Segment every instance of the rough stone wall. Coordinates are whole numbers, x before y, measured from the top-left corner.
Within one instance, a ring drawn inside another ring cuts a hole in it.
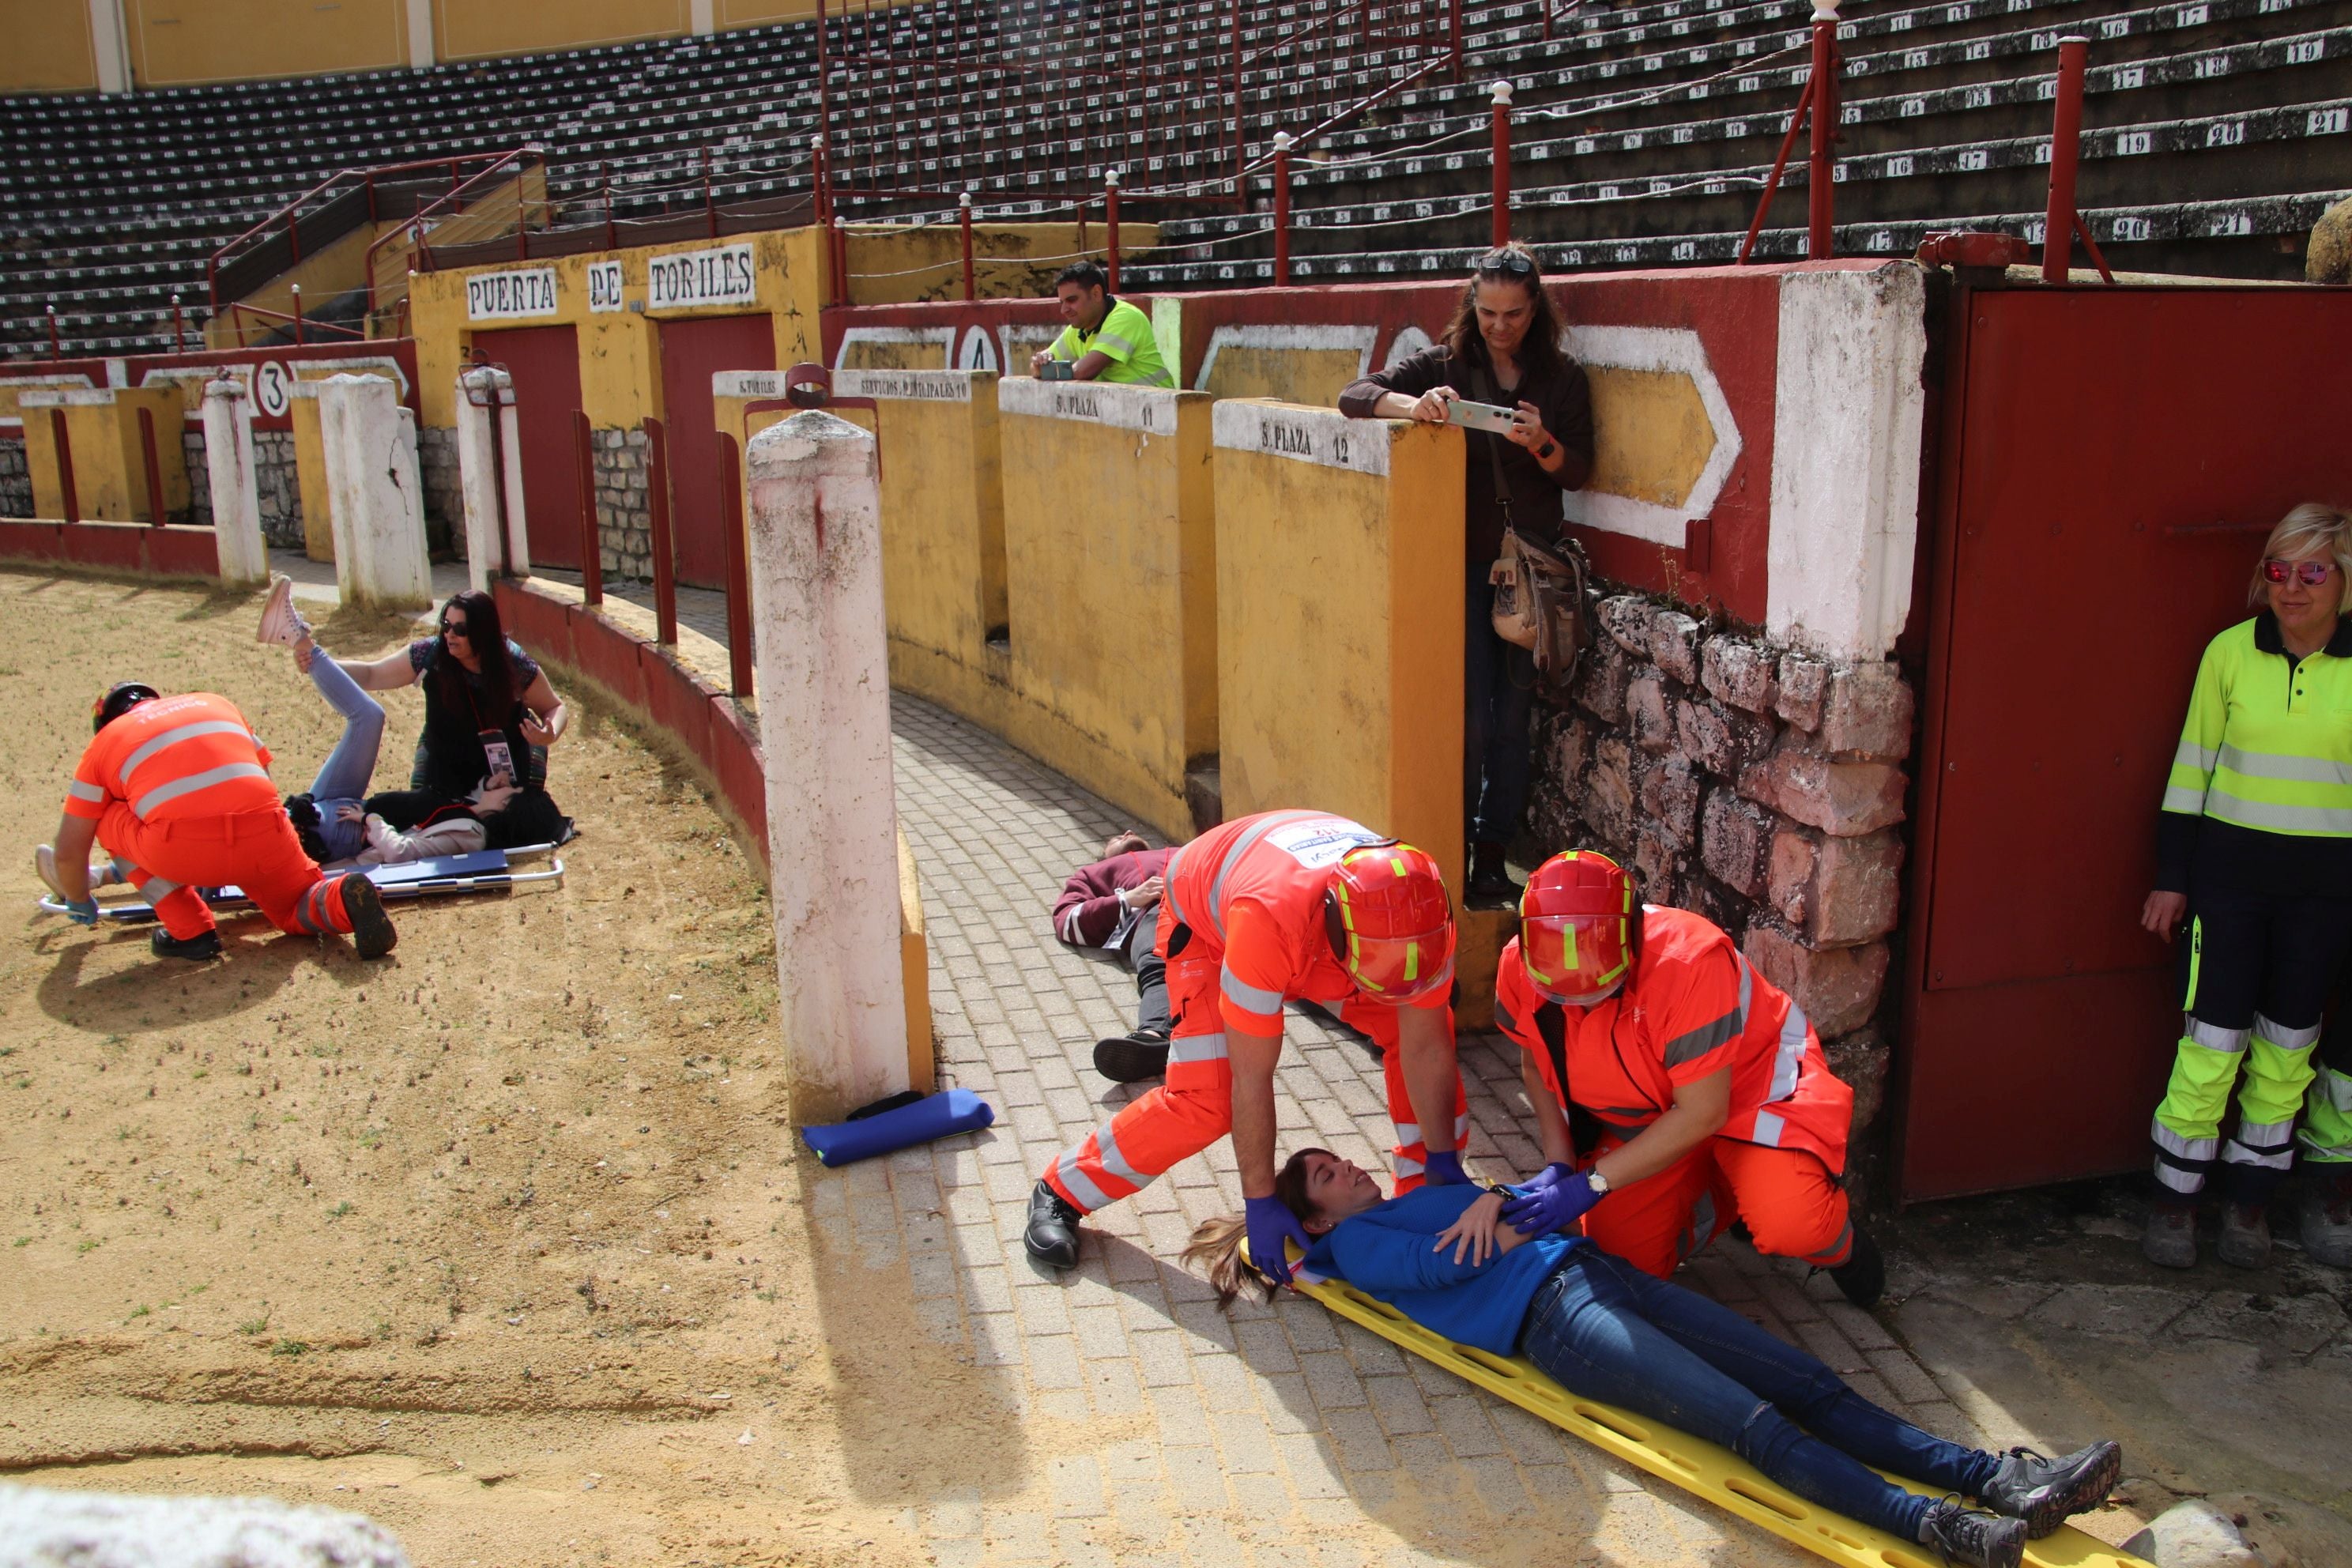
[[[1832,1068],[1854,1088],[1856,1142],[1877,1116],[1883,1099],[1888,1052],[1878,1022],[1900,899],[1914,695],[1892,661],[1839,667],[1735,631],[1709,632],[1684,613],[1624,595],[1600,603],[1601,632],[1580,673],[1570,706],[1538,710],[1536,778],[1528,829],[1546,853],[1574,847],[1601,847],[1635,870],[1645,900],[1693,909],[1730,931],[1757,971],[1797,998],[1822,1038]]]
[[[201,426],[184,429],[182,437],[186,471],[190,485],[191,505],[188,521],[196,526],[212,526],[213,517],[206,437]]]
[[[466,554],[462,483],[456,429],[452,427],[422,426],[417,430],[418,457],[428,548],[436,555],[448,554],[463,560]]]
[[[33,497],[26,445],[21,437],[0,438],[0,516],[29,518],[33,512]]]
[[[596,431],[593,456],[595,490],[603,574],[609,579],[650,580],[652,553],[645,435],[642,429]]]
[[[304,545],[304,527],[295,456],[295,438],[291,430],[254,430],[253,436],[260,520],[266,541],[271,548],[301,550]]]

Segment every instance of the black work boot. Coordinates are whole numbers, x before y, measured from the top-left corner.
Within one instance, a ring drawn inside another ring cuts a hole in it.
[[[2059,1458],[2049,1458],[2025,1447],[2011,1448],[2002,1458],[1995,1478],[1984,1489],[1979,1501],[1995,1513],[2024,1521],[2029,1536],[2038,1539],[2057,1531],[2070,1516],[2091,1510],[2105,1500],[2120,1476],[2120,1447],[2115,1441],[2104,1441]]]
[[[1858,1224],[1853,1226],[1852,1246],[1847,1262],[1828,1269],[1833,1282],[1851,1304],[1864,1310],[1875,1305],[1883,1295],[1885,1280],[1884,1258],[1870,1234]]]
[[[2306,1176],[2311,1184],[2304,1195],[2300,1223],[2301,1238],[2307,1256],[2315,1260],[2338,1268],[2352,1268],[2352,1165],[2337,1163],[2306,1164]]]
[[[2266,1204],[2224,1201],[2221,1213],[2221,1222],[2217,1246],[2217,1256],[2226,1264],[2244,1269],[2259,1269],[2267,1267],[2273,1245]]]
[[[1473,862],[1465,893],[1465,903],[1490,908],[1515,907],[1522,890],[1521,886],[1511,879],[1507,867],[1505,849],[1501,844],[1490,841],[1479,841],[1473,846]]]
[[[1082,1216],[1079,1211],[1058,1194],[1046,1182],[1041,1180],[1033,1191],[1024,1237],[1024,1248],[1031,1257],[1053,1268],[1066,1269],[1076,1266],[1079,1257],[1076,1227]]]
[[[185,940],[173,938],[167,930],[159,927],[151,936],[151,951],[159,957],[202,961],[217,958],[223,953],[223,943],[216,930],[209,930]]]
[[[2160,1267],[2180,1269],[2193,1268],[2197,1261],[2196,1197],[2176,1198],[2167,1195],[2155,1200],[2146,1222],[2141,1244],[2144,1257]]]
[[[1921,1523],[1919,1542],[1937,1549],[1946,1564],[1966,1564],[1969,1568],[2021,1568],[2028,1530],[2023,1521],[1965,1508],[1957,1500],[1948,1499],[1933,1505]]]
[[[373,883],[361,872],[348,872],[341,879],[340,894],[346,915],[351,919],[357,954],[363,959],[378,959],[392,951],[396,942],[396,931],[384,909],[381,897]]]
[[[1098,1040],[1094,1051],[1094,1063],[1099,1074],[1114,1083],[1129,1084],[1161,1077],[1165,1074],[1170,1050],[1169,1037],[1158,1031],[1135,1030],[1125,1036]]]

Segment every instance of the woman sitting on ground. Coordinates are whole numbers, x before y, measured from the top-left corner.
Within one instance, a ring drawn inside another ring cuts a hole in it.
[[[453,595],[441,612],[438,635],[373,662],[347,663],[342,667],[366,690],[387,690],[422,682],[425,695],[425,720],[411,780],[411,791],[441,801],[466,801],[484,787],[512,786],[517,792],[509,805],[488,821],[489,848],[562,841],[572,826],[545,790],[547,751],[568,729],[569,712],[534,660],[504,635],[494,599],[486,593],[469,591]]]
[[[2055,1460],[2016,1448],[2003,1457],[1943,1441],[1863,1399],[1811,1353],[1784,1342],[1714,1301],[1650,1275],[1580,1237],[1558,1232],[1526,1237],[1499,1221],[1505,1194],[1473,1184],[1430,1185],[1389,1201],[1370,1173],[1323,1150],[1296,1152],[1276,1177],[1276,1194],[1316,1240],[1304,1268],[1344,1279],[1444,1337],[1504,1356],[1521,1353],[1575,1394],[1622,1406],[1729,1449],[1780,1484],[1824,1508],[1942,1552],[1948,1562],[2018,1568],[2026,1538],[2042,1536],[2103,1500],[2119,1475],[2120,1447],[2110,1440]],[[1241,1258],[1244,1222],[1235,1215],[1200,1226],[1183,1256],[1202,1268],[1226,1304],[1248,1284],[1273,1290]],[[1886,1482],[1870,1466],[1942,1487],[1957,1496],[1936,1500]],[[1982,1510],[1964,1508],[1958,1496],[1975,1496]]]

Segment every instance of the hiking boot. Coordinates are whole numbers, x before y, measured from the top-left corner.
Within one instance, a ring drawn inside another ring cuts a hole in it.
[[[2103,1441],[2060,1458],[2049,1458],[2025,1447],[2012,1448],[2002,1458],[1995,1478],[1984,1489],[1979,1501],[1996,1514],[2024,1521],[2029,1537],[2038,1539],[2057,1531],[2070,1516],[2091,1510],[2103,1502],[2119,1478],[2121,1447],[2115,1441]]]
[[[1965,1508],[1957,1500],[1948,1499],[1932,1505],[1920,1526],[1919,1542],[1936,1548],[1946,1564],[1964,1564],[1970,1568],[2021,1568],[2028,1530],[2024,1521]]]
[[[2340,1268],[2352,1268],[2352,1165],[2330,1163],[2305,1166],[2315,1178],[2312,1189],[2304,1195],[2300,1225],[2301,1240],[2307,1255],[2316,1261]]]
[[[1094,1050],[1093,1061],[1099,1074],[1114,1083],[1131,1084],[1164,1076],[1170,1051],[1169,1037],[1158,1031],[1135,1030],[1125,1036],[1099,1040]]]
[[[1515,907],[1523,890],[1509,876],[1503,846],[1491,842],[1479,842],[1473,847],[1473,863],[1465,892],[1465,903],[1482,907],[1497,908]]]
[[[1849,1260],[1828,1270],[1832,1279],[1846,1300],[1856,1308],[1866,1310],[1875,1305],[1883,1295],[1885,1280],[1885,1261],[1874,1239],[1862,1226],[1854,1225]]]
[[[358,872],[347,872],[341,878],[340,896],[346,914],[350,920],[356,950],[362,959],[376,959],[391,952],[396,942],[396,931],[385,910],[379,891],[368,878]]]
[[[2192,1268],[2197,1262],[2196,1206],[2193,1199],[2183,1203],[2161,1198],[2151,1207],[2141,1239],[2143,1254],[2151,1262],[2165,1268],[2179,1269]]]
[[[2223,1262],[2242,1269],[2258,1269],[2268,1266],[2272,1246],[2272,1236],[2265,1206],[2231,1202],[2223,1204],[2217,1254]]]
[[[1062,1198],[1049,1184],[1041,1179],[1033,1191],[1023,1240],[1029,1256],[1057,1270],[1075,1267],[1078,1260],[1078,1242],[1076,1227],[1082,1216],[1080,1211]]]
[[[292,606],[293,582],[285,574],[273,574],[268,595],[264,607],[257,635],[257,641],[294,647],[311,634],[310,624]]]
[[[168,931],[159,927],[151,936],[151,950],[158,957],[205,961],[220,957],[223,952],[223,944],[216,930],[209,930],[186,940],[173,938]]]

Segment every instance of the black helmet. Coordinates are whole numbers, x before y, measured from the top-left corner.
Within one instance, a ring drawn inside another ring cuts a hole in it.
[[[151,686],[140,681],[119,681],[112,686],[92,705],[93,733],[103,730],[111,721],[126,713],[140,703],[159,699],[163,695]]]

